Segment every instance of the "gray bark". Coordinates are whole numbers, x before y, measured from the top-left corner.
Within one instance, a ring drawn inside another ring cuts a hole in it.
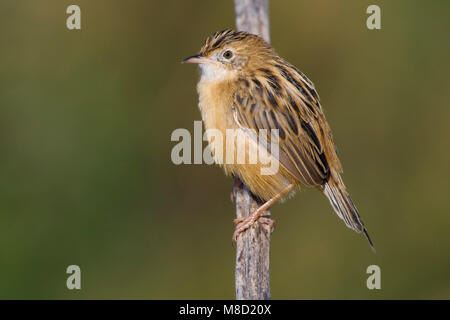
[[[236,300],[266,300],[271,298],[270,289],[270,236],[271,232],[270,227],[257,223],[239,236],[236,245],[236,263],[235,274],[236,296]],[[270,43],[269,27],[268,0],[234,0],[236,17],[236,26],[238,31],[245,31],[261,36]],[[237,218],[247,217],[259,207],[259,204],[253,199],[249,190],[244,185],[236,191],[236,214]],[[270,211],[266,211],[263,216],[270,217]]]

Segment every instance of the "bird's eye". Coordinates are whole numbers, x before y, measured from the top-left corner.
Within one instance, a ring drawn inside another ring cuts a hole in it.
[[[223,53],[223,57],[228,60],[232,58],[233,56],[233,52],[229,50],[227,50]]]

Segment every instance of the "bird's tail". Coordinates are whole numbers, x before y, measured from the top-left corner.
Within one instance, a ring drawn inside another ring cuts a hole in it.
[[[330,178],[322,187],[322,191],[329,201],[337,215],[345,222],[346,226],[354,230],[358,233],[363,232],[369,243],[372,250],[375,252],[375,249],[366,229],[362,220],[350,196],[346,190],[345,186],[341,178],[338,173],[334,173]]]

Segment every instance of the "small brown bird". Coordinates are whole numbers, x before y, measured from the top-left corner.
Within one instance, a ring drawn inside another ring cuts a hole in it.
[[[183,63],[198,63],[201,69],[201,77],[197,87],[199,98],[199,107],[206,130],[216,130],[226,136],[226,130],[237,130],[236,139],[231,144],[217,138],[217,135],[208,134],[208,141],[216,162],[224,168],[226,173],[238,178],[247,186],[254,195],[265,203],[247,218],[237,221],[233,239],[255,223],[267,208],[277,201],[286,198],[302,185],[316,187],[327,197],[334,210],[350,229],[364,233],[373,249],[372,243],[356,208],[351,199],[341,178],[342,168],[336,152],[331,131],[319,101],[319,97],[313,84],[306,76],[295,67],[277,55],[270,45],[258,36],[244,32],[226,30],[215,33],[208,38],[198,54],[184,59]],[[262,159],[256,163],[231,163],[224,161],[225,153],[237,154],[239,140],[245,140],[246,159],[264,149],[270,158],[279,164],[278,170],[273,174],[261,174],[261,169],[264,165]],[[278,130],[278,154],[274,155],[269,145],[272,136],[266,135],[266,144],[257,139],[250,132],[263,130]],[[267,219],[261,219],[260,222],[267,223]]]

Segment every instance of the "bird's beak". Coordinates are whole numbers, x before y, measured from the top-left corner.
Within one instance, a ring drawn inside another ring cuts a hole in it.
[[[205,57],[200,54],[196,54],[198,55],[195,55],[188,57],[181,62],[184,63],[196,63],[198,64],[207,63],[210,61],[209,59]]]

